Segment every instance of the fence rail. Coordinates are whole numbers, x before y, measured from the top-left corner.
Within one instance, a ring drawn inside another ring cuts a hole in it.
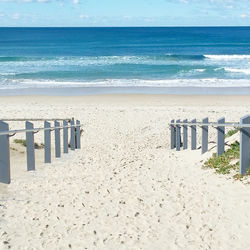
[[[66,125],[68,126],[60,126],[45,128],[42,127],[30,129],[25,129],[15,130],[3,131],[1,132],[0,130],[0,135],[11,135],[19,133],[30,132],[35,132],[35,133],[40,131],[44,131],[48,130],[52,131],[56,129],[71,128],[72,126],[70,125]],[[82,124],[79,125],[82,126]]]
[[[74,118],[63,118],[65,119],[59,118],[49,118],[45,119],[37,118],[19,118],[11,119],[7,118],[4,118],[0,119],[2,121],[56,121],[54,120],[61,121],[65,120],[70,121],[72,119]]]
[[[170,148],[172,149],[176,148],[177,151],[180,151],[182,145],[184,150],[188,149],[188,127],[190,127],[191,133],[191,150],[196,150],[197,146],[197,127],[201,127],[201,149],[202,155],[208,151],[208,137],[209,127],[217,128],[217,157],[225,152],[225,127],[233,127],[240,130],[240,145],[239,174],[244,175],[248,169],[250,165],[250,115],[246,115],[240,119],[240,123],[234,122],[225,122],[225,118],[223,117],[217,120],[217,122],[209,122],[208,117],[204,118],[200,123],[194,119],[189,122],[185,118],[181,123],[181,119],[173,120],[169,123],[170,127]],[[183,143],[181,143],[181,136],[183,133]],[[181,135],[181,129],[182,128],[183,132]]]
[[[223,126],[238,128],[250,128],[250,124],[230,123],[232,122],[226,123],[210,122],[207,123],[203,122],[197,122],[194,124],[198,125],[208,126],[215,127],[225,127]],[[192,126],[193,124],[192,122],[172,122],[174,123],[169,123],[169,125],[181,125]]]
[[[44,163],[51,163],[51,132],[54,131],[55,145],[55,157],[60,159],[61,155],[61,130],[63,130],[63,153],[66,154],[68,153],[68,129],[70,129],[70,146],[71,150],[79,149],[81,148],[80,137],[80,128],[82,125],[79,120],[74,121],[74,118],[70,119],[60,119],[54,120],[54,126],[52,127],[50,122],[47,122],[50,120],[44,120],[44,127],[34,128],[34,124],[24,118],[25,124],[25,129],[13,130],[9,130],[9,124],[1,120],[0,121],[0,182],[7,184],[11,183],[10,166],[10,151],[9,138],[19,133],[26,133],[26,147],[27,169],[29,171],[35,170],[35,148],[34,135],[40,131],[44,131]],[[59,121],[59,120],[64,122],[62,126]],[[39,119],[30,119],[36,121]],[[6,119],[7,120],[11,121],[13,119]],[[70,125],[67,124],[70,123]]]

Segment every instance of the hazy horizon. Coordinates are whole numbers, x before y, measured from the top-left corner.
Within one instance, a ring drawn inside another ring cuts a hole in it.
[[[177,27],[196,26],[200,27],[215,26],[250,26],[250,5],[248,0],[209,0],[205,1],[199,0],[136,0],[138,1],[130,0],[125,1],[121,0],[105,0],[101,1],[97,0],[4,0],[0,0],[0,23],[1,27],[139,27]]]
[[[204,26],[198,25],[196,26],[0,26],[0,28],[222,28],[245,27],[250,27],[250,25],[220,25],[208,26],[210,25]]]

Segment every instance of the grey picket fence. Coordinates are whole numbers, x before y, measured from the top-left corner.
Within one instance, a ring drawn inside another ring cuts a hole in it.
[[[209,122],[209,120],[206,116],[200,123],[195,119],[191,120],[189,123],[187,119],[184,119],[182,122],[180,119],[176,120],[171,120],[170,124],[170,148],[180,151],[182,145],[184,151],[185,150],[188,149],[188,127],[190,127],[191,140],[190,144],[192,150],[197,150],[197,127],[201,127],[201,153],[203,154],[208,151],[208,137],[209,127],[217,128],[217,142],[216,140],[217,148],[217,157],[225,152],[225,127],[231,127],[239,129],[240,133],[240,149],[239,168],[239,172],[242,176],[245,174],[250,165],[250,115],[246,115],[240,119],[240,123],[229,122],[225,122],[225,118],[223,117],[217,120],[217,122]],[[181,136],[183,136],[183,143],[181,143]],[[181,133],[181,129],[184,131]]]
[[[75,123],[74,118],[70,119],[58,119],[54,120],[54,126],[51,126],[50,121],[53,119],[28,119],[6,119],[0,120],[0,183],[10,184],[11,180],[10,167],[10,147],[9,138],[19,133],[26,133],[26,151],[27,167],[27,171],[35,171],[35,148],[34,135],[40,131],[44,131],[44,163],[51,163],[51,132],[54,131],[55,145],[55,157],[60,159],[61,155],[61,129],[63,132],[63,153],[66,154],[68,153],[69,144],[68,135],[68,131],[70,128],[70,150],[81,149],[80,134],[80,128],[82,125],[78,119]],[[15,130],[9,130],[9,124],[5,121],[25,121],[25,129]],[[44,121],[44,126],[35,129],[33,123],[29,122],[32,121]],[[59,122],[62,121],[62,124]]]

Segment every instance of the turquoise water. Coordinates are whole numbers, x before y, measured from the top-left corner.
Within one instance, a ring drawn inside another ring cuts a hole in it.
[[[250,27],[223,27],[211,28],[206,28],[0,28],[0,89],[11,89],[40,87],[109,86],[115,87],[122,86],[179,87],[185,86],[202,87],[233,87],[250,86]]]

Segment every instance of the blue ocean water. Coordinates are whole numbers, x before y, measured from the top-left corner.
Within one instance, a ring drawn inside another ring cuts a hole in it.
[[[0,89],[9,89],[37,87],[50,87],[99,86],[133,86],[172,87],[192,86],[205,87],[231,87],[250,86],[250,27],[201,27],[171,28],[151,28],[146,28],[0,28]]]

